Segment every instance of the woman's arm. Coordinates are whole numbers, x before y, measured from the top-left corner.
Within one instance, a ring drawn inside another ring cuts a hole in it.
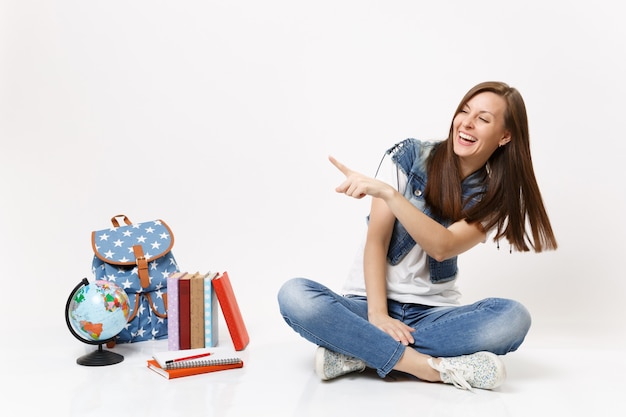
[[[413,239],[433,258],[439,261],[450,258],[466,251],[477,244],[485,240],[486,236],[485,232],[476,224],[468,224],[465,220],[461,220],[446,228],[426,215],[420,210],[414,206],[396,190],[384,182],[368,177],[350,169],[332,157],[329,157],[330,161],[346,176],[346,180],[335,190],[358,199],[368,195],[383,200],[391,212],[407,230]]]
[[[370,211],[367,234],[364,252],[364,272],[367,296],[368,300],[368,315],[387,314],[386,270],[387,268],[386,257],[393,228],[395,217],[383,201],[379,199],[373,199]]]
[[[387,263],[386,258],[395,219],[394,215],[382,199],[372,199],[364,256],[364,270],[366,291],[368,303],[368,320],[373,324],[391,336],[396,340],[406,345],[414,342],[410,332],[415,330],[397,320],[391,318],[388,314],[386,277],[387,269]]]
[[[446,228],[426,215],[395,190],[392,190],[384,200],[388,206],[418,245],[422,247],[427,254],[439,262],[464,252],[486,239],[486,233],[476,224],[470,224],[463,220],[458,221]]]

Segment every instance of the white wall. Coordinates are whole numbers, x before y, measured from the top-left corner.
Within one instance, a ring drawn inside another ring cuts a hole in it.
[[[22,337],[71,338],[61,316],[68,293],[83,276],[90,277],[90,231],[107,227],[112,216],[123,212],[136,222],[162,217],[176,233],[175,254],[183,270],[229,270],[254,340],[293,336],[278,314],[275,295],[282,282],[293,276],[310,276],[338,289],[362,234],[369,202],[350,200],[333,192],[342,177],[325,159],[331,153],[355,169],[373,174],[384,148],[405,137],[444,138],[456,105],[468,88],[483,80],[503,80],[520,89],[529,110],[534,167],[561,247],[557,252],[540,254],[512,254],[490,242],[461,257],[465,301],[493,295],[512,297],[525,302],[535,317],[535,335],[566,338],[566,331],[589,332],[595,344],[614,343],[623,332],[625,228],[626,191],[623,183],[625,67],[626,30],[614,2],[484,1],[312,1],[93,1],[3,0],[0,4],[0,262],[4,294],[0,317],[16,317],[13,326],[29,329]],[[280,330],[267,334],[268,325]]]

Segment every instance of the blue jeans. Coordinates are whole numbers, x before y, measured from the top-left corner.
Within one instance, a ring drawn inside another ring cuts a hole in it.
[[[403,354],[406,347],[368,321],[366,298],[361,296],[343,296],[316,282],[303,278],[294,278],[284,283],[277,295],[280,311],[286,323],[307,340],[336,352],[361,359],[383,378],[389,373]],[[531,321],[530,315],[524,306],[513,300],[498,298],[489,298],[466,306],[435,307],[416,304],[407,304],[388,300],[389,315],[416,329],[412,334],[415,341],[410,347],[424,354],[436,357],[448,357],[464,355],[482,351],[488,351],[501,355],[514,351],[521,345],[530,327]]]

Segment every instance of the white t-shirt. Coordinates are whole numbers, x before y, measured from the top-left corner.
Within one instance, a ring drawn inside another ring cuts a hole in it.
[[[458,305],[461,295],[456,285],[456,279],[447,282],[435,284],[431,282],[427,254],[417,243],[397,265],[387,264],[387,298],[403,303],[410,303],[437,306]],[[366,295],[363,267],[363,259],[365,240],[364,238],[342,290],[343,294]],[[407,176],[400,170],[396,166],[390,157],[386,156],[383,161],[377,175],[378,179],[391,185],[403,194],[407,183]]]

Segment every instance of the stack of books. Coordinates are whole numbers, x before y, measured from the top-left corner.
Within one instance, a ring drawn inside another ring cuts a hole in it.
[[[244,363],[242,359],[233,351],[229,349],[213,348],[198,349],[157,352],[153,354],[152,358],[147,361],[147,367],[167,379],[172,379],[182,377],[238,368],[242,368]]]
[[[217,346],[219,334],[218,306],[220,306],[236,351],[244,350],[249,342],[249,336],[227,272],[219,273],[199,273],[177,272],[170,275],[167,280],[168,293],[168,351],[174,351],[207,348]]]

